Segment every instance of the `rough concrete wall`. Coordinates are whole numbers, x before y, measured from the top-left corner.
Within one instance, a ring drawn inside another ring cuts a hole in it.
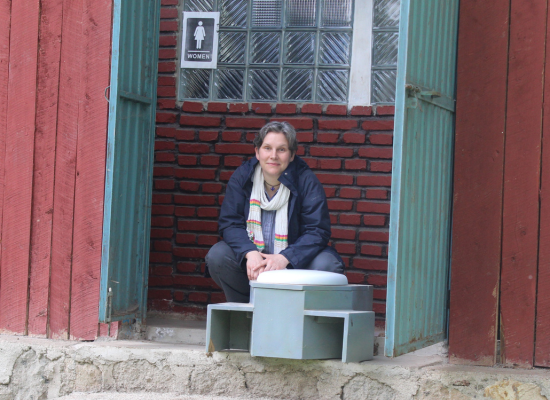
[[[344,364],[339,361],[301,361],[250,357],[249,353],[222,353],[206,354],[202,348],[127,341],[90,343],[77,343],[2,336],[0,340],[0,400],[50,399],[76,392],[135,392],[190,394],[244,398],[292,399],[399,400],[411,399],[434,400],[446,399],[463,400],[477,398],[528,400],[546,399],[550,394],[550,380],[547,371],[521,371],[506,369],[452,366],[444,363],[445,357],[434,358],[434,363],[416,364],[400,363],[382,358],[360,364]]]

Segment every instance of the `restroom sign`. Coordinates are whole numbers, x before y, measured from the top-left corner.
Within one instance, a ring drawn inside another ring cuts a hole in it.
[[[183,12],[183,18],[182,39],[181,68],[215,69],[217,65],[218,41],[219,12]]]

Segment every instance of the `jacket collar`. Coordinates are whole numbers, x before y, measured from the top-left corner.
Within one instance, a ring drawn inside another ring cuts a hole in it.
[[[299,164],[304,163],[299,156],[295,155],[294,160],[290,162],[287,168],[279,178],[279,181],[285,185],[293,194],[297,195],[298,181],[298,168]],[[250,180],[259,161],[255,156],[250,159],[250,171],[248,171],[248,177]]]

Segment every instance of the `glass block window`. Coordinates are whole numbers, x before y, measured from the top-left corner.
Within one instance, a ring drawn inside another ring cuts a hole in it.
[[[180,69],[179,100],[266,102],[285,102],[348,103],[350,90],[355,2],[373,7],[372,27],[370,21],[360,28],[372,34],[373,49],[356,46],[359,52],[372,52],[371,98],[373,103],[390,103],[394,101],[399,13],[399,0],[184,0],[183,11],[220,11],[218,66],[216,70]],[[368,72],[370,66],[361,64]]]
[[[373,19],[372,40],[373,44],[372,55],[372,73],[371,80],[372,84],[371,95],[371,99],[372,103],[394,103],[395,99],[397,63],[399,21],[400,15],[400,0],[373,0]]]

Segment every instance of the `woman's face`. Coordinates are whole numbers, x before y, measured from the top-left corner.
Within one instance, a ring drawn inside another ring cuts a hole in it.
[[[259,161],[265,177],[268,182],[273,184],[286,169],[291,161],[293,161],[294,155],[290,153],[288,141],[283,133],[270,132],[266,135],[260,148],[255,148],[256,156]]]

